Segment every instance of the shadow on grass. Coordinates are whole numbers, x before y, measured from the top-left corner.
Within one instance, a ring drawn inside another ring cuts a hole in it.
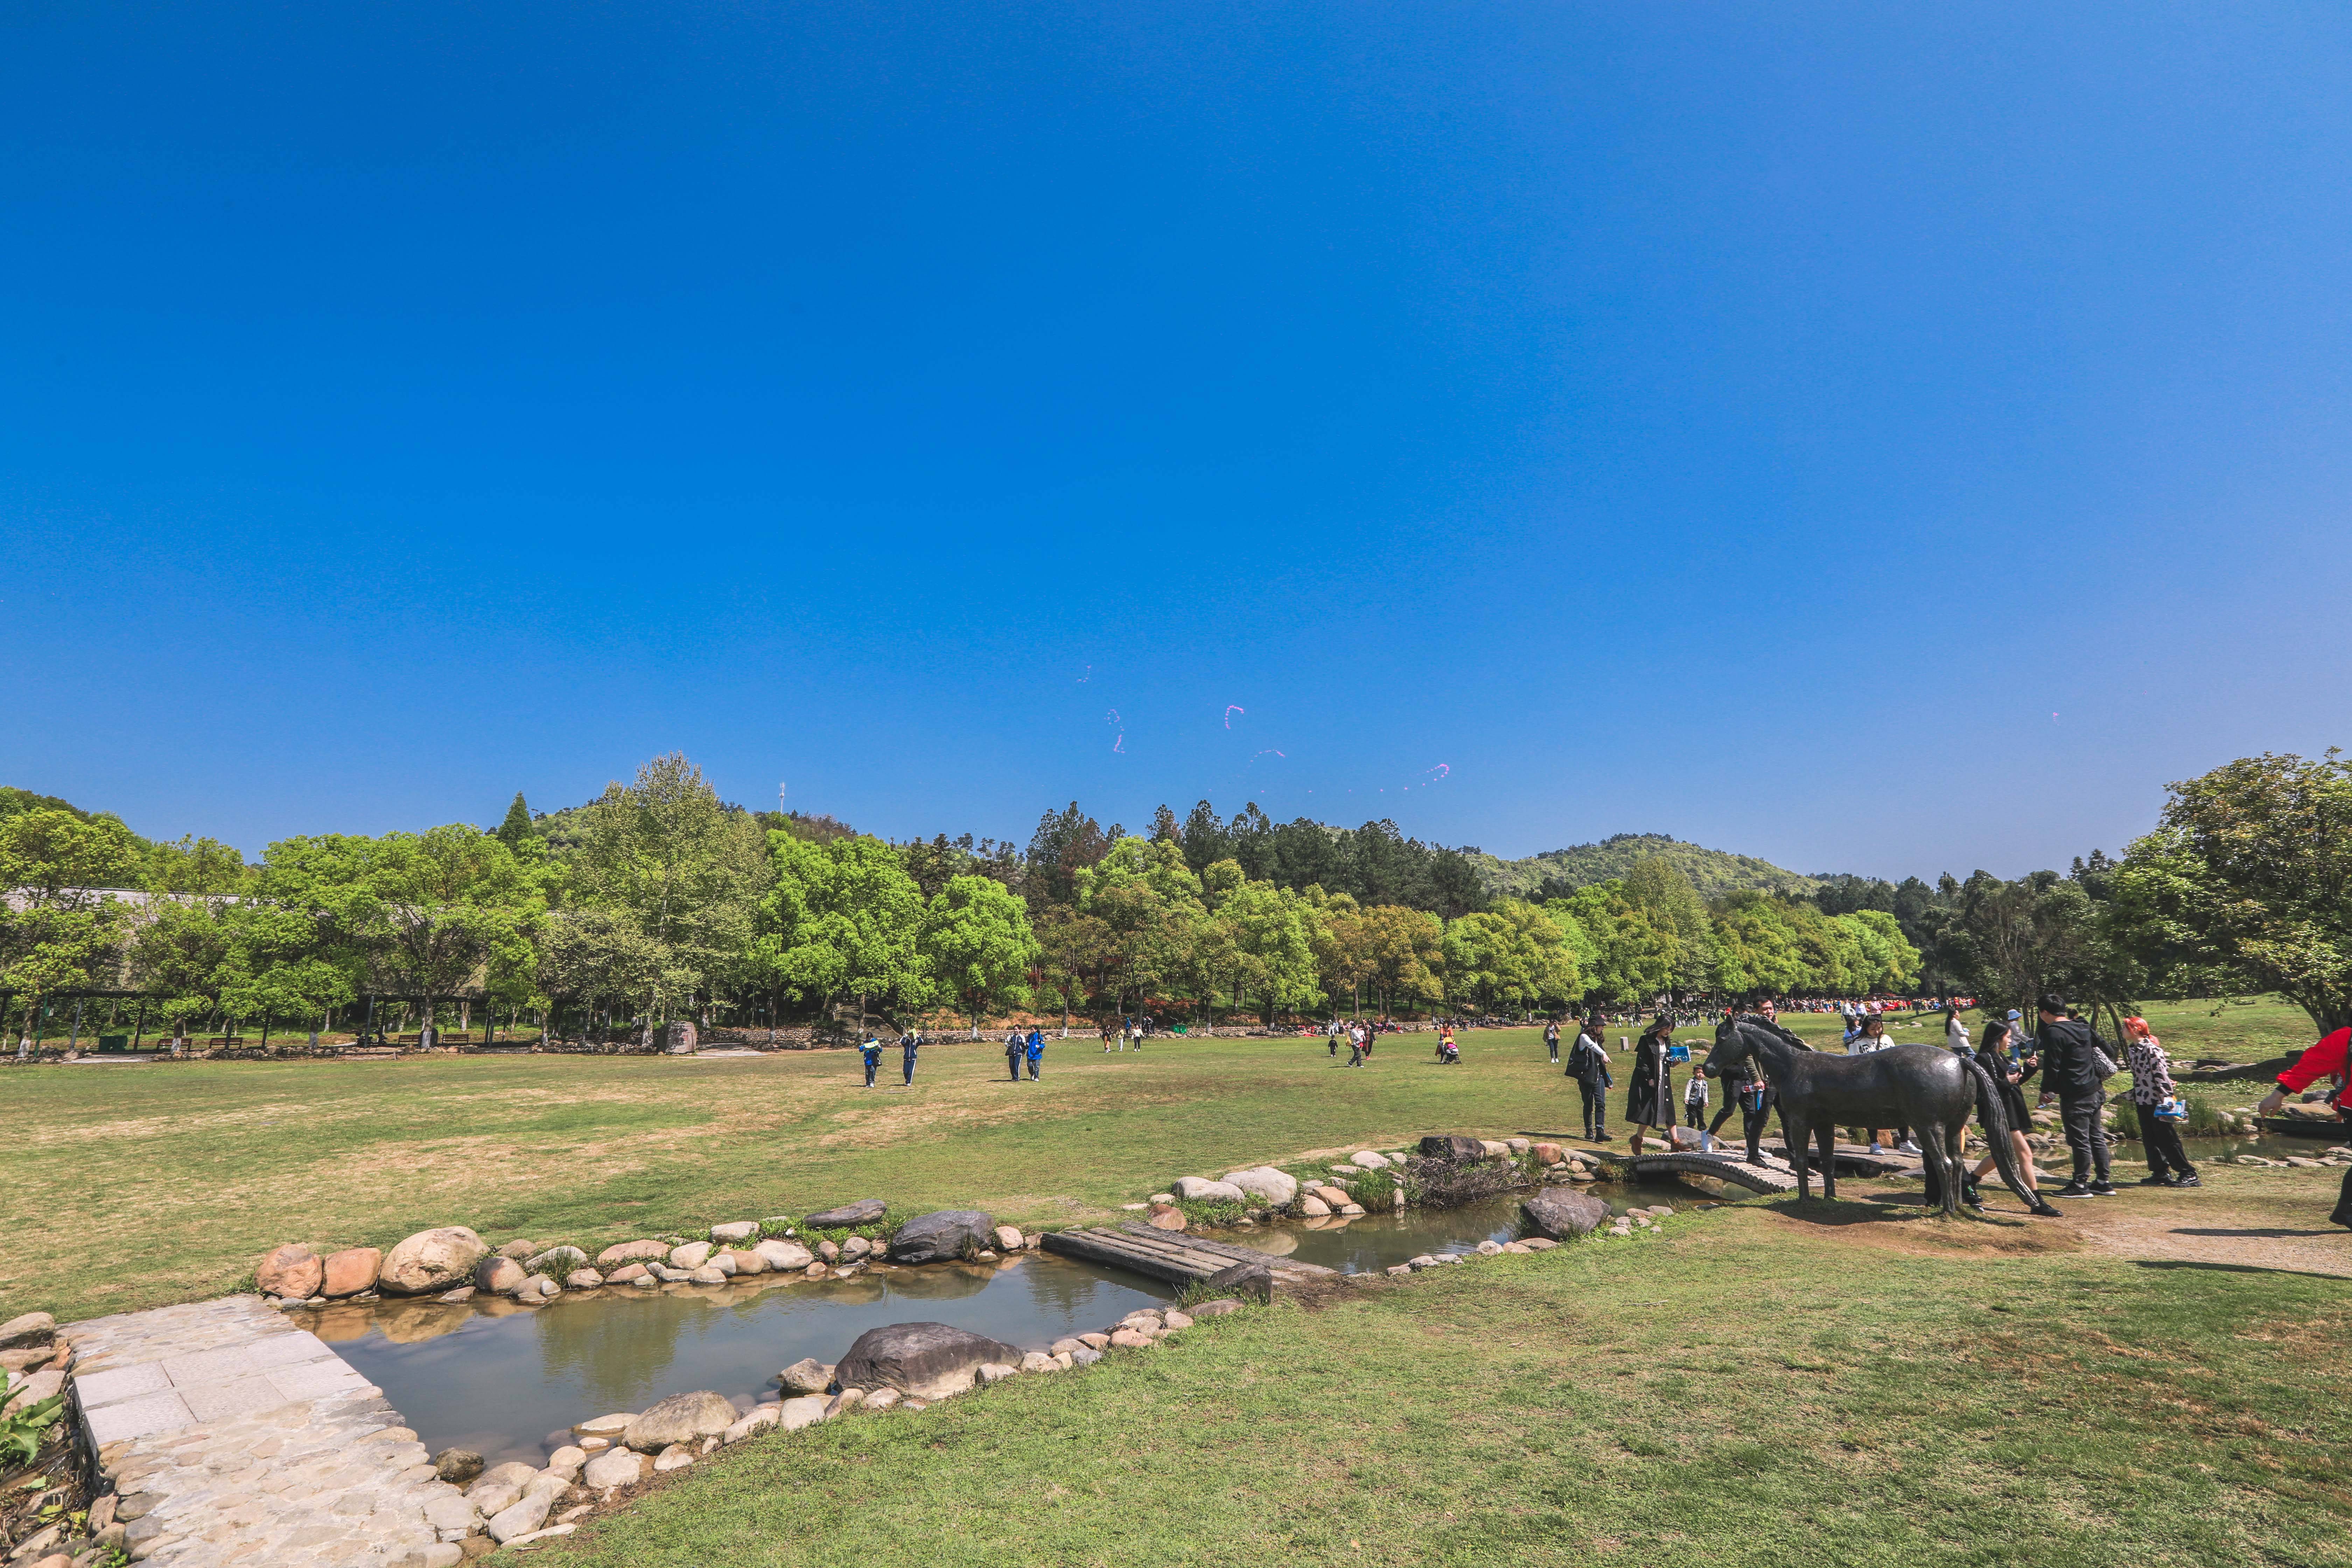
[[[2341,1282],[2344,1276],[2317,1271],[2279,1268],[2259,1266],[2179,1259],[2135,1259],[2136,1267],[2157,1270],[2196,1270],[2252,1275],[2271,1275],[2296,1277]],[[2307,1234],[2295,1232],[2270,1232],[2250,1233],[2214,1232],[2200,1234],[2249,1234],[2286,1235]]]
[[[2183,1236],[2239,1238],[2327,1237],[2338,1235],[2342,1227],[2331,1226],[2317,1228],[2243,1228],[2178,1227],[2171,1234]]]

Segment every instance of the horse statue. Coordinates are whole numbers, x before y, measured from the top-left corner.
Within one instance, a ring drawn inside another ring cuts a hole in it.
[[[1801,1198],[1807,1198],[1810,1146],[1818,1138],[1824,1197],[1835,1199],[1834,1137],[1836,1125],[1908,1126],[1922,1147],[1929,1203],[1956,1216],[1966,1177],[1959,1150],[1962,1131],[1973,1110],[1986,1131],[2000,1178],[2033,1211],[2041,1206],[2016,1168],[2003,1103],[1988,1074],[1972,1058],[1940,1047],[1904,1044],[1857,1057],[1815,1052],[1790,1036],[1751,1019],[1730,1016],[1719,1026],[1706,1068],[1713,1075],[1753,1058],[1779,1096],[1783,1130]]]

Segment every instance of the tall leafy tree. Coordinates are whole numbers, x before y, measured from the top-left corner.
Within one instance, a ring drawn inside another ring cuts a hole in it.
[[[881,840],[861,837],[813,843],[782,831],[768,834],[774,883],[763,902],[759,955],[772,977],[795,995],[824,1003],[846,994],[858,997],[861,1027],[874,1002],[916,1011],[929,1006],[936,994],[921,945],[928,906],[895,848]]]
[[[515,795],[506,814],[494,835],[511,850],[519,850],[526,839],[535,837],[533,820],[522,792],[519,790]]]
[[[585,814],[578,850],[569,858],[567,901],[625,910],[659,953],[658,973],[646,997],[648,1015],[677,1005],[705,988],[747,978],[767,874],[764,836],[748,814],[722,804],[702,773],[680,752],[646,762],[631,784],[612,784]]]
[[[1108,834],[1073,801],[1064,811],[1045,813],[1028,847],[1025,891],[1034,899],[1063,904],[1075,903],[1076,872],[1099,861],[1120,835],[1116,826]]]
[[[117,820],[43,807],[0,817],[0,984],[25,997],[27,1042],[43,999],[53,991],[89,988],[100,975],[113,973],[127,908],[110,890],[129,887],[141,867],[141,843]]]
[[[982,1013],[1020,984],[1041,951],[1024,902],[992,878],[967,875],[955,877],[930,900],[921,932],[920,952],[930,975],[941,992],[957,999],[977,1030]]]
[[[2270,753],[2240,759],[2192,780],[2174,784],[2157,830],[2131,845],[2107,879],[2113,895],[2105,918],[2116,941],[2145,964],[2167,974],[2243,980],[2282,993],[2304,1010],[2323,1034],[2352,1024],[2352,765],[2332,748],[2320,759]]]

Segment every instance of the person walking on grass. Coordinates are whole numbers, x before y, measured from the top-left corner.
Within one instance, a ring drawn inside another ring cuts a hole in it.
[[[1675,1026],[1671,1017],[1660,1013],[1635,1043],[1635,1064],[1630,1080],[1626,1116],[1632,1127],[1631,1152],[1637,1156],[1642,1153],[1644,1136],[1654,1131],[1668,1134],[1675,1124],[1670,1068],[1666,1055]]]
[[[1686,1085],[1683,1100],[1685,1126],[1701,1132],[1700,1143],[1703,1149],[1708,1146],[1712,1139],[1706,1124],[1709,1094],[1707,1080],[1704,1072],[1695,1069]]]
[[[1594,1141],[1606,1141],[1606,1090],[1614,1085],[1609,1070],[1606,1048],[1602,1042],[1606,1026],[1596,1018],[1580,1023],[1578,1035],[1570,1053],[1563,1075],[1577,1079],[1582,1104],[1584,1136]]]
[[[1548,1021],[1544,1033],[1544,1039],[1548,1049],[1550,1065],[1559,1065],[1560,1061],[1560,1045],[1561,1032],[1558,1020]]]
[[[925,1041],[919,1034],[911,1032],[903,1033],[899,1044],[902,1050],[902,1063],[904,1078],[904,1087],[910,1087],[917,1065],[917,1053]]]
[[[1019,1082],[1021,1076],[1021,1065],[1024,1052],[1024,1038],[1018,1028],[1008,1032],[1005,1042],[1004,1054],[1008,1068],[1008,1077],[1013,1081]],[[1108,1034],[1106,1029],[1104,1049],[1108,1052]]]
[[[865,1075],[865,1088],[871,1089],[875,1088],[881,1051],[881,1046],[878,1038],[869,1031],[862,1041],[859,1048],[862,1057]]]
[[[2070,1016],[2064,997],[2053,993],[2039,998],[2037,1036],[2045,1086],[2055,1087],[2064,1131],[2073,1157],[2073,1176],[2058,1196],[2116,1195],[2110,1177],[2110,1151],[2102,1114],[2106,1099],[2104,1085],[2112,1063],[2105,1060],[2096,1037],[2087,1024]]]
[[[1030,1080],[1034,1081],[1040,1078],[1042,1059],[1045,1050],[1045,1044],[1041,1032],[1034,1027],[1028,1034],[1025,1044],[1025,1055]]]
[[[2347,1081],[2352,1081],[2352,1027],[2335,1029],[2305,1051],[2295,1063],[2277,1077],[2277,1087],[2259,1103],[2258,1111],[2263,1118],[2279,1114],[2288,1093],[2300,1094],[2322,1079],[2332,1079],[2336,1089],[2330,1098],[2340,1121],[2347,1119],[2343,1097]],[[2332,1224],[2352,1228],[2352,1167],[2347,1169],[2336,1205],[2329,1217]]]
[[[2031,1121],[2023,1087],[2040,1069],[2040,1058],[2034,1041],[2021,1037],[2007,1020],[1990,1022],[1974,1054],[1976,1061],[1991,1080],[2001,1100],[2012,1153],[2023,1184],[2033,1198],[2031,1213],[2054,1218],[2062,1212],[2041,1196],[2029,1131]],[[1975,1184],[1997,1171],[1997,1160],[1990,1153],[1969,1173],[1963,1197],[1972,1206],[1979,1206]]]
[[[2162,1114],[2179,1100],[2179,1088],[2169,1075],[2168,1055],[2144,1018],[2135,1016],[2125,1019],[2126,1063],[2133,1081],[2127,1093],[2135,1110],[2149,1172],[2138,1184],[2183,1187],[2201,1187],[2201,1180],[2182,1146],[2178,1120]]]
[[[1360,1024],[1350,1024],[1347,1035],[1350,1049],[1350,1057],[1347,1066],[1353,1068],[1363,1066],[1366,1051],[1366,1032]]]

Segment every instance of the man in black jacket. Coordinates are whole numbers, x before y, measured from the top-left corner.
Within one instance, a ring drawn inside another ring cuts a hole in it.
[[[2042,995],[2038,1004],[2038,1037],[2043,1084],[2058,1094],[2062,1123],[2074,1162],[2072,1179],[2057,1196],[2116,1195],[2110,1178],[2110,1152],[2102,1119],[2105,1077],[2093,1058],[2098,1045],[2088,1025],[2069,1016],[2064,998],[2054,994]]]

